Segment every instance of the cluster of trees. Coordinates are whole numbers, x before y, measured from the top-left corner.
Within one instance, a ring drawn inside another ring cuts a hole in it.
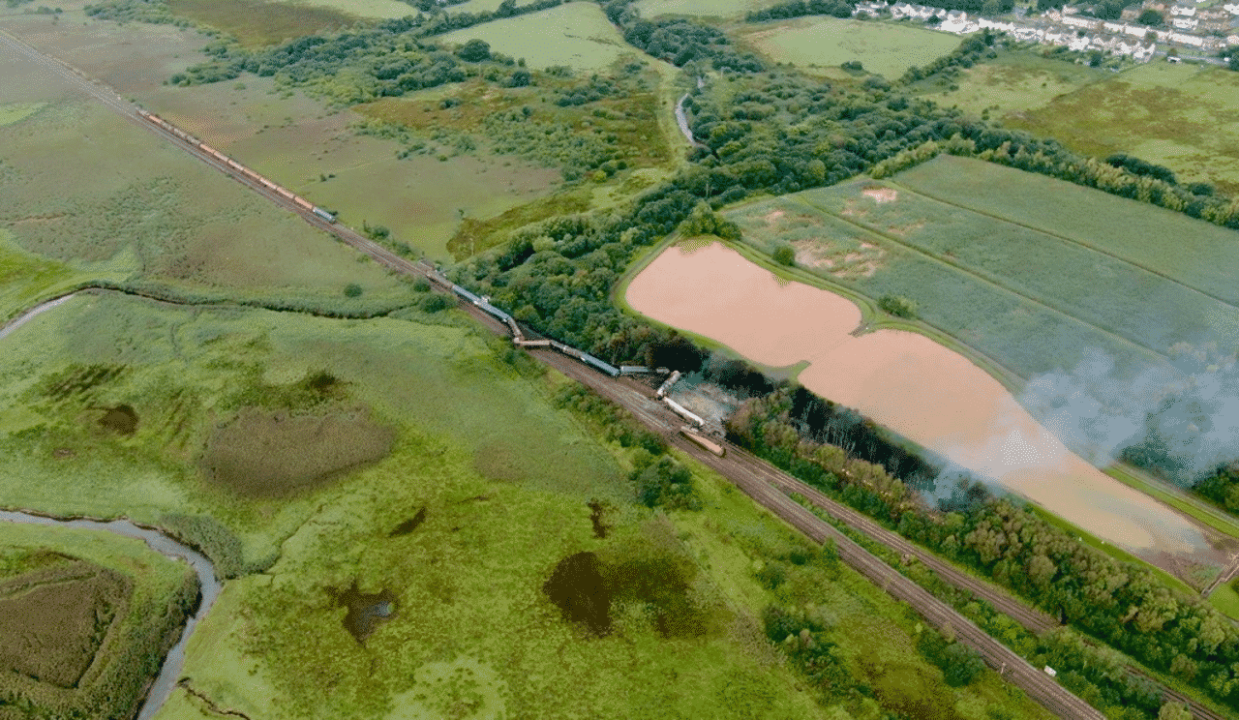
[[[753,54],[737,50],[722,31],[689,19],[642,20],[632,0],[611,0],[602,7],[608,18],[620,28],[626,41],[647,53],[681,67],[696,61],[702,62],[709,61],[715,69],[739,72],[760,72],[764,64]]]
[[[878,302],[878,306],[884,311],[894,316],[908,319],[915,318],[917,313],[917,305],[915,301],[900,295],[883,295]]]
[[[129,22],[143,22],[153,24],[171,24],[186,28],[192,26],[192,21],[173,15],[165,0],[102,0],[85,6],[84,11],[88,16],[102,20],[109,20],[122,23]]]
[[[792,0],[788,2],[780,3],[767,8],[747,13],[746,18],[747,22],[757,22],[776,19],[787,19],[813,15],[826,15],[841,18],[847,18],[853,14],[855,6],[855,0],[850,1],[846,0]]]
[[[951,78],[957,76],[961,68],[969,68],[986,58],[997,57],[993,46],[998,35],[989,29],[970,36],[963,40],[959,46],[949,54],[940,57],[923,67],[911,66],[898,82],[905,85],[936,76]]]
[[[557,391],[555,402],[558,407],[571,409],[585,417],[610,441],[615,442],[626,448],[633,448],[633,469],[629,476],[636,500],[647,507],[659,507],[671,510],[701,510],[702,504],[690,470],[667,453],[668,447],[659,436],[647,430],[621,408],[599,397],[580,385],[573,383],[564,386]]]
[[[506,0],[494,12],[447,14],[436,7],[435,13],[394,19],[338,33],[322,33],[296,38],[274,47],[247,49],[228,39],[213,42],[205,49],[212,59],[172,76],[170,83],[182,85],[204,84],[232,79],[245,72],[274,77],[281,86],[303,88],[343,104],[354,104],[464,80],[469,75],[482,75],[508,87],[529,84],[530,75],[512,59],[493,53],[481,39],[468,42],[454,54],[440,49],[427,39],[435,35],[505,17],[526,14],[557,6],[564,0],[540,0],[517,8],[513,0]],[[166,10],[165,0],[108,0],[95,8],[101,17],[127,17],[140,9],[157,22]],[[483,71],[469,66],[490,63]]]
[[[739,240],[741,235],[740,227],[734,222],[726,219],[717,214],[706,202],[700,201],[689,215],[680,225],[678,229],[680,233],[687,237],[703,235],[711,235],[728,240]]]
[[[1239,462],[1233,462],[1219,467],[1194,486],[1194,491],[1232,513],[1239,514]]]
[[[848,458],[843,449],[805,439],[795,426],[784,391],[750,401],[728,424],[730,437],[850,505],[896,528],[901,534],[975,570],[1023,596],[1050,613],[1152,667],[1171,674],[1231,708],[1239,709],[1239,631],[1205,601],[1173,592],[1145,568],[1125,564],[1087,546],[1023,508],[981,492],[973,494],[973,501],[945,513],[933,511],[908,493],[904,484],[881,467]]]

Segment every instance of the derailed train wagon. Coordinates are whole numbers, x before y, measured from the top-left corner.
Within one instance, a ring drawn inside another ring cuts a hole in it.
[[[715,455],[722,457],[726,455],[726,450],[722,445],[698,433],[688,426],[684,426],[680,428],[680,434]]]

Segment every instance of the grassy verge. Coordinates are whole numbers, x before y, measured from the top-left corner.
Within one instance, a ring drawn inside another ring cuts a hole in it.
[[[1132,468],[1122,465],[1114,465],[1103,470],[1106,474],[1125,484],[1146,494],[1211,528],[1229,537],[1239,538],[1239,521],[1176,488],[1169,487],[1140,473]]]

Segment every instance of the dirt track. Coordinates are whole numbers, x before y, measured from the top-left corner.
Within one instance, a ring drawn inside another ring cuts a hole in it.
[[[790,491],[804,495],[835,517],[898,553],[916,556],[949,582],[965,587],[1037,633],[1053,625],[1053,620],[1026,607],[996,589],[969,577],[849,509],[845,508],[734,446],[729,446],[727,458],[716,457],[677,435],[681,420],[652,398],[649,389],[629,379],[606,377],[552,350],[530,350],[533,357],[592,388],[598,394],[622,406],[673,445],[720,473],[760,504],[817,542],[833,539],[841,559],[896,598],[909,604],[936,628],[950,624],[961,641],[978,650],[989,665],[1052,712],[1067,720],[1104,720],[1103,715],[929,593],[787,496]],[[427,276],[431,269],[427,264],[412,262],[341,225],[333,225],[303,210],[276,193],[238,173],[206,153],[140,118],[134,105],[60,61],[44,55],[0,29],[1,41],[83,88],[89,95],[258,193],[397,272],[412,276]],[[507,334],[507,328],[472,305],[461,306],[481,323],[499,334]],[[1194,717],[1215,720],[1223,718],[1193,704]]]

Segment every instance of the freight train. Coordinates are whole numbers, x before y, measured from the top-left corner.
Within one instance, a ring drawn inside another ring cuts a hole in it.
[[[154,114],[144,110],[137,110],[140,116],[151,123],[210,156],[240,174],[289,200],[304,210],[313,214],[329,223],[336,223],[336,218],[334,214],[307,201],[215,149],[193,136]]]

